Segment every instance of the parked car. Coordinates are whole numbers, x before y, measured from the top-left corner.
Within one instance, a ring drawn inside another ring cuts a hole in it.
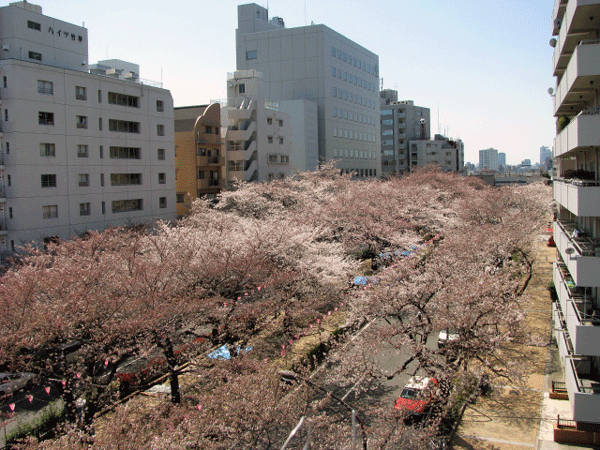
[[[438,348],[442,348],[448,344],[448,343],[453,342],[458,340],[460,336],[458,332],[453,330],[452,330],[445,329],[440,331],[438,339]]]
[[[33,384],[36,375],[32,373],[21,372],[23,373],[0,373],[0,397],[11,395],[16,392]]]
[[[422,415],[427,412],[433,401],[434,397],[434,391],[438,384],[436,378],[417,376],[411,378],[402,391],[395,404],[395,409],[408,412],[410,416],[418,415]]]

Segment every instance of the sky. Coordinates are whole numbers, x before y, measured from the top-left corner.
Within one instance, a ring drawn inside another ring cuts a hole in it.
[[[546,146],[552,148],[555,131],[551,97],[547,91],[555,85],[551,64],[553,50],[550,46],[553,2],[549,0],[343,0],[257,0],[258,4],[269,8],[269,17],[282,16],[287,28],[314,24],[324,24],[378,55],[383,87],[398,91],[399,100],[413,100],[416,105],[431,108],[431,131],[463,140],[465,147],[465,161],[478,163],[478,150],[492,147],[506,154],[508,164],[518,164],[524,159],[539,162],[539,147]],[[237,26],[237,5],[247,3],[242,0],[102,0],[29,0],[41,6],[45,15],[88,27],[89,63],[105,59],[119,59],[139,64],[141,78],[163,82],[163,87],[171,91],[176,106],[207,104],[213,99],[226,98],[226,73],[235,71],[235,30]]]

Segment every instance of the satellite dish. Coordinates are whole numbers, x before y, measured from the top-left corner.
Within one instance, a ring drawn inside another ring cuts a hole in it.
[[[575,249],[571,247],[569,247],[564,251],[569,255],[571,255],[575,253]]]
[[[560,28],[561,24],[561,19],[557,18],[554,22],[554,25],[556,28]]]
[[[549,41],[549,45],[554,48],[556,47],[557,41],[555,38],[551,38]]]
[[[551,86],[547,91],[549,95],[553,95],[554,94],[554,90]]]

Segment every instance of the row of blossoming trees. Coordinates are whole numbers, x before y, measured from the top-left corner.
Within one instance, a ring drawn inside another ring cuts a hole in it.
[[[27,444],[33,448],[277,449],[302,415],[312,418],[311,449],[350,448],[350,431],[347,414],[333,412],[322,398],[317,402],[304,384],[292,391],[280,382],[274,359],[291,336],[302,334],[313,320],[344,300],[345,328],[355,329],[368,321],[374,323],[358,342],[362,350],[349,356],[331,351],[339,361],[330,379],[361,379],[365,390],[381,377],[393,377],[395,373],[382,373],[373,362],[382,344],[399,347],[411,357],[396,368],[398,373],[414,360],[423,371],[454,384],[486,369],[500,376],[512,376],[498,360],[503,345],[527,337],[520,325],[523,315],[520,293],[532,267],[532,240],[546,221],[550,205],[550,190],[541,184],[497,189],[484,186],[479,180],[427,169],[399,179],[358,181],[329,168],[266,184],[240,185],[238,190],[223,193],[217,202],[196,202],[190,216],[174,224],[159,224],[151,230],[116,229],[90,233],[83,238],[51,245],[45,250],[33,249],[0,278],[0,362],[6,370],[33,372],[55,381],[65,402],[68,421],[77,422],[76,399],[85,399],[82,421],[57,440]],[[98,413],[119,397],[118,368],[133,357],[160,350],[171,379],[172,401],[147,409],[132,404],[121,406],[97,423]],[[370,448],[419,448],[436,429],[407,431],[388,402],[361,412]],[[195,345],[206,329],[212,345],[230,344],[244,347],[254,336],[278,323],[285,329],[260,350],[227,361],[191,365],[196,381],[178,387],[178,364],[199,352]],[[348,280],[361,272],[360,258],[422,245],[433,236],[437,238],[411,258],[395,260],[379,270],[380,284],[370,289],[348,291]],[[444,358],[426,341],[442,329],[454,329],[461,338],[450,343],[451,358]],[[78,350],[68,355],[62,349],[74,342]]]

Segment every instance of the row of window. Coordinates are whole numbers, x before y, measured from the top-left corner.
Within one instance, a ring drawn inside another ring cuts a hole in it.
[[[345,158],[364,159],[368,159],[372,160],[376,159],[376,153],[372,151],[359,150],[347,149],[340,149],[334,148],[334,158]]]
[[[335,98],[346,100],[352,103],[356,103],[360,105],[365,106],[371,109],[375,109],[376,103],[371,99],[357,95],[351,92],[332,86],[332,96]]]
[[[136,108],[140,108],[140,98],[136,96],[112,92],[108,91],[108,103],[123,106]],[[38,80],[38,93],[44,95],[53,95],[53,82],[45,80]],[[75,98],[78,100],[87,100],[87,88],[83,86],[75,86]],[[164,112],[164,100],[156,100],[156,112]],[[102,90],[98,90],[98,102],[102,103]]]
[[[111,202],[111,209],[112,213],[128,212],[133,211],[139,211],[143,210],[143,199],[129,199],[125,200],[116,200]],[[42,205],[42,215],[43,219],[53,219],[58,218],[58,205]],[[79,216],[90,216],[92,210],[90,202],[79,203]],[[167,208],[167,197],[159,197],[159,208]],[[101,202],[101,213],[106,215],[105,201]]]
[[[333,137],[339,137],[337,138],[356,140],[364,142],[376,142],[376,136],[375,134],[359,132],[359,131],[333,127]]]
[[[274,137],[272,136],[267,136],[267,142],[270,144],[274,143]],[[284,138],[280,136],[279,138],[278,136],[278,143],[281,145],[285,144],[284,143]]]
[[[349,53],[347,53],[338,48],[338,49],[332,46],[331,51],[332,57],[336,57],[340,60],[347,63],[352,66],[357,68],[377,77],[379,76],[377,62],[373,65],[369,64],[362,60],[357,58]]]
[[[219,172],[217,171],[212,171],[214,170],[207,171],[200,169],[199,171],[198,169],[197,179],[203,180],[208,178],[209,182],[209,186],[218,186],[219,184]]]
[[[375,117],[357,113],[347,110],[341,108],[333,107],[332,112],[333,117],[338,117],[341,119],[347,119],[359,123],[367,124],[372,126],[376,126],[376,121]]]
[[[142,173],[114,173],[110,175],[111,186],[142,185]],[[46,188],[57,187],[57,174],[41,174],[41,187]],[[79,187],[86,187],[90,185],[90,178],[88,173],[79,174]],[[166,173],[158,173],[158,184],[166,184]],[[100,173],[100,186],[104,186],[104,174]],[[211,178],[212,176],[212,170],[211,172]]]
[[[109,157],[112,159],[141,159],[141,148],[137,147],[132,147],[110,146],[109,151]],[[56,157],[56,147],[55,143],[40,143],[40,156],[45,157]],[[86,144],[77,144],[77,156],[81,158],[85,158],[89,157],[89,146]],[[157,160],[165,160],[165,149],[159,148],[157,151]],[[103,146],[99,146],[100,158],[102,159],[104,155]],[[8,142],[6,142],[6,154],[10,154],[10,146]]]
[[[287,155],[269,154],[268,157],[268,163],[271,164],[288,164],[289,162],[289,156]]]
[[[273,118],[269,117],[267,117],[267,123],[268,125],[272,125],[273,123]],[[279,128],[280,127],[283,127],[283,120],[279,119],[277,120]]]
[[[352,74],[334,66],[332,66],[332,76],[349,83],[372,92],[377,92],[377,85]]]
[[[118,132],[122,132],[140,134],[141,130],[141,126],[140,122],[126,121],[125,120],[109,119],[109,131]],[[38,114],[38,124],[46,126],[55,126],[54,112],[39,111]],[[88,117],[86,116],[76,115],[76,127],[80,129],[88,129]],[[156,130],[157,136],[165,136],[165,126],[162,124],[156,124]],[[102,118],[99,118],[98,128],[101,132],[103,129],[103,123]],[[5,120],[8,121],[8,110],[5,109]]]
[[[377,170],[375,169],[350,169],[346,168],[348,169],[341,169],[341,172],[344,173],[348,174],[352,174],[359,177],[376,177],[377,175]]]

